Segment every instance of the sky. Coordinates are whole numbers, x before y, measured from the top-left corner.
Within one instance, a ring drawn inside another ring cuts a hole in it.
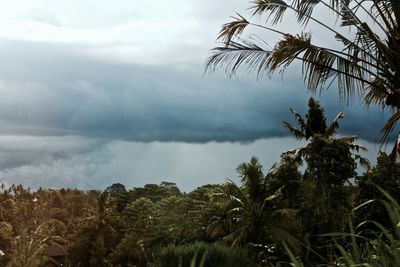
[[[249,2],[238,0],[173,0],[169,1],[123,0],[108,1],[104,0],[16,0],[3,3],[0,15],[0,180],[8,185],[16,183],[32,187],[76,187],[84,189],[103,189],[115,182],[124,183],[127,188],[165,181],[176,182],[180,188],[187,191],[203,184],[224,182],[227,178],[237,181],[236,167],[254,155],[260,158],[267,172],[282,152],[302,145],[288,135],[282,125],[282,120],[294,121],[288,111],[291,107],[304,114],[308,97],[314,96],[324,105],[329,121],[339,112],[346,111],[346,117],[342,122],[342,134],[358,134],[361,142],[370,149],[367,156],[373,160],[379,149],[379,131],[384,123],[385,116],[378,107],[368,109],[356,98],[347,103],[339,101],[335,87],[316,95],[308,93],[299,73],[299,65],[289,68],[284,75],[276,74],[258,79],[250,73],[228,79],[223,72],[204,73],[204,64],[216,42],[219,29],[236,12],[248,15]],[[280,28],[295,30],[293,21],[289,18]],[[331,40],[322,32],[314,37],[323,43]],[[265,40],[273,43],[275,37],[267,33],[259,33]]]

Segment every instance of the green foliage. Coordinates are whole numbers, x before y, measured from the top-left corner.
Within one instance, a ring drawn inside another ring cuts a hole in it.
[[[169,246],[162,248],[156,256],[156,260],[152,267],[193,267],[244,267],[257,266],[249,260],[245,250],[238,248],[233,249],[216,244],[208,244],[200,242],[178,246]]]
[[[378,185],[393,197],[396,201],[400,203],[400,179],[399,181],[400,174],[400,165],[393,163],[389,156],[384,153],[380,153],[377,159],[376,165],[357,179],[359,191],[358,200],[358,205],[369,200],[378,199],[381,197],[381,192],[375,187]],[[363,219],[368,219],[376,221],[388,228],[392,226],[388,215],[384,206],[379,202],[375,202],[366,207],[360,208],[356,214],[355,222],[360,223]]]
[[[120,183],[115,183],[110,186],[106,188],[105,192],[107,192],[110,196],[115,197],[113,196],[118,196],[119,194],[127,192],[126,191],[126,189],[124,185]]]
[[[351,152],[351,148],[347,141],[339,139],[329,139],[319,135],[315,135],[305,149],[305,159],[307,166],[305,177],[307,179],[314,179],[318,184],[323,185],[322,184],[333,187],[342,185],[351,178],[354,178],[356,174],[355,170],[357,165]]]
[[[113,196],[116,200],[117,211],[121,212],[125,209],[126,205],[140,198],[145,198],[149,199],[154,202],[157,202],[168,196],[180,196],[181,194],[180,190],[175,186],[171,185],[169,183],[162,185],[150,184],[146,184],[143,188],[137,187],[125,192],[121,191]]]
[[[245,188],[248,192],[249,200],[252,202],[260,202],[264,200],[266,192],[265,191],[264,179],[264,175],[262,171],[263,166],[256,157],[252,157],[249,163],[243,163],[237,167],[237,171],[242,179],[242,183],[244,184]]]
[[[343,118],[344,114],[340,112],[332,124],[328,128],[326,121],[324,110],[320,105],[318,101],[311,97],[308,102],[308,112],[304,119],[300,114],[296,112],[292,109],[290,109],[291,113],[295,116],[297,123],[300,127],[300,129],[296,128],[287,121],[283,121],[283,126],[288,129],[290,133],[292,133],[295,138],[299,140],[305,139],[308,140],[312,137],[317,134],[325,136],[334,136],[335,132],[338,127],[338,120]]]
[[[257,159],[253,157],[250,162],[241,164],[237,170],[242,178],[243,187],[240,187],[232,182],[225,183],[220,190],[215,192],[212,202],[218,207],[216,212],[210,219],[207,229],[212,236],[220,236],[226,242],[235,246],[247,245],[252,244],[253,247],[263,247],[270,246],[276,248],[284,242],[288,243],[293,248],[298,247],[298,241],[293,232],[297,229],[296,218],[296,210],[287,207],[279,206],[280,195],[279,191],[267,196],[267,186],[261,165]]]
[[[265,180],[267,193],[268,195],[272,195],[276,192],[280,192],[281,196],[280,201],[280,205],[283,207],[293,207],[297,208],[298,200],[297,195],[299,187],[303,180],[303,176],[299,169],[300,164],[296,158],[291,156],[287,154],[283,154],[279,163],[275,164],[267,175]]]
[[[327,127],[324,109],[316,100],[311,97],[308,103],[308,113],[303,117],[298,113],[291,109],[291,111],[294,115],[300,128],[295,127],[287,121],[283,121],[283,125],[297,140],[305,140],[309,142],[308,146],[285,152],[284,154],[293,158],[293,163],[294,165],[302,163],[305,157],[312,155],[324,155],[324,145],[329,144],[330,149],[326,149],[329,153],[333,153],[332,149],[338,152],[339,146],[346,155],[351,151],[352,152],[367,151],[365,147],[353,143],[357,140],[357,136],[348,136],[337,138],[335,136],[339,128],[339,120],[344,118],[344,113],[342,112],[337,115],[331,124]],[[369,168],[369,161],[356,153],[351,161],[352,163],[356,158],[363,167]],[[335,172],[335,167],[341,167],[339,166],[334,166],[336,162],[341,159],[334,158],[332,164],[333,172]],[[331,160],[330,155],[326,155],[327,161]],[[321,151],[314,151],[317,149],[321,149]]]
[[[350,232],[340,232],[324,234],[323,236],[332,240],[327,247],[331,253],[324,255],[317,255],[323,261],[322,266],[345,266],[349,267],[364,266],[379,267],[400,266],[400,229],[399,225],[400,219],[400,207],[397,201],[388,193],[379,187],[375,187],[380,194],[381,199],[378,200],[385,208],[389,219],[392,225],[389,229],[376,221],[370,220],[365,220],[356,227],[350,227]],[[296,258],[289,248],[288,251],[291,256],[292,266],[307,266],[300,260]],[[355,209],[368,207],[374,201],[367,201]],[[311,253],[315,253],[313,250]]]

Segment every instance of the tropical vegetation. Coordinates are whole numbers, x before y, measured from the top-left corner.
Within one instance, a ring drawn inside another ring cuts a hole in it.
[[[114,183],[103,191],[97,190],[26,188],[22,185],[0,186],[0,266],[13,267],[63,266],[98,267],[159,267],[296,266],[400,266],[400,165],[382,151],[373,165],[360,154],[367,149],[357,144],[357,136],[342,136],[338,134],[340,120],[344,118],[344,113],[339,113],[331,124],[327,124],[324,108],[314,98],[310,98],[305,116],[290,109],[295,119],[294,123],[284,121],[283,125],[294,138],[303,142],[303,146],[283,153],[273,166],[264,167],[256,156],[236,167],[240,182],[229,180],[222,184],[208,184],[183,193],[175,183],[165,182],[127,189],[123,184]],[[213,71],[223,67],[230,76],[244,70],[257,72],[258,76],[277,71],[282,72],[296,61],[301,63],[303,78],[312,92],[328,87],[336,81],[340,96],[346,100],[357,94],[362,97],[367,105],[377,104],[391,111],[391,115],[383,129],[383,139],[386,140],[400,118],[400,1],[390,0],[252,0],[251,19],[238,15],[230,22],[223,25],[218,38],[222,43],[207,60],[206,69]],[[301,27],[300,33],[281,31],[278,26],[288,18],[291,13]],[[333,36],[328,46],[316,41],[310,33],[312,29],[324,30]],[[277,41],[272,46],[267,42],[271,35],[262,36],[263,31],[277,35]],[[250,28],[256,28],[256,34],[244,35]]]

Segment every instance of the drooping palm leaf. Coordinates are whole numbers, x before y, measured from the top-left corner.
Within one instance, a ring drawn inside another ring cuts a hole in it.
[[[306,139],[306,137],[303,131],[300,130],[295,127],[288,122],[287,121],[283,121],[282,123],[284,127],[288,129],[288,131],[296,138],[294,139],[301,140]]]
[[[244,17],[239,14],[236,15],[239,17],[233,17],[234,20],[230,22],[223,25],[221,30],[218,36],[218,39],[222,40],[225,44],[230,44],[232,40],[235,36],[240,35],[245,29],[248,25],[249,23]]]
[[[336,133],[336,132],[339,128],[339,120],[344,118],[345,114],[344,112],[340,112],[335,118],[331,124],[328,128],[327,131],[327,135],[332,135]]]

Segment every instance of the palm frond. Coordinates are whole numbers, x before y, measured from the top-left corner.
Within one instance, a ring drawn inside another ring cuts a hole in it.
[[[282,123],[285,128],[296,138],[294,139],[300,140],[307,139],[305,135],[302,131],[295,127],[293,125],[286,121],[283,121]]]
[[[230,195],[229,196],[230,200],[236,202],[242,206],[244,206],[244,204],[242,200],[234,196]]]
[[[346,142],[346,143],[350,144],[356,141],[357,139],[358,141],[358,136],[356,135],[352,135],[350,136],[346,136],[337,138],[337,140],[341,140]]]
[[[367,147],[357,144],[349,144],[351,150],[357,152],[363,151],[361,152],[366,152],[368,151]]]
[[[383,23],[386,29],[386,31],[391,32],[395,29],[397,28],[396,25],[395,19],[392,14],[394,13],[392,9],[392,6],[384,1],[373,0],[372,2],[373,4],[370,9],[371,14]]]
[[[246,234],[246,227],[240,227],[240,228],[236,230],[224,237],[223,236],[223,240],[232,244],[232,246],[236,246],[241,244],[239,243],[244,240],[245,240]]]
[[[234,213],[239,213],[239,214],[245,211],[244,208],[240,207],[235,207],[227,211],[227,213],[228,215]]]
[[[383,135],[381,140],[383,144],[384,143],[388,140],[390,134],[394,129],[397,123],[397,122],[400,118],[400,110],[396,112],[387,120],[387,121],[381,132]]]
[[[297,19],[300,24],[305,25],[307,24],[312,17],[312,14],[314,9],[317,4],[321,3],[321,0],[295,0],[292,6],[294,6],[295,10],[299,12],[297,12]]]
[[[302,160],[304,157],[306,152],[306,148],[304,147],[295,149],[287,151],[286,151],[281,155],[286,156],[295,161],[293,162],[298,165],[296,166],[300,166],[302,164]]]
[[[219,216],[214,216],[210,218],[210,221],[206,228],[207,233],[212,237],[216,237],[217,236],[222,232],[223,232],[223,218]]]
[[[271,53],[270,51],[267,51],[255,44],[251,43],[240,43],[231,41],[228,46],[223,46],[217,47],[213,49],[213,53],[207,60],[205,65],[205,69],[214,72],[220,68],[225,68],[225,71],[228,76],[231,77],[238,71],[239,67],[243,65],[249,71],[256,71],[258,77],[259,76],[267,72],[268,72],[267,60]]]
[[[273,200],[277,198],[282,194],[279,192],[277,192],[265,198],[264,203],[267,202],[273,201]]]
[[[283,39],[278,42],[272,51],[271,55],[268,59],[268,66],[272,72],[278,69],[283,70],[293,62],[293,60],[297,59],[301,53],[306,51],[310,47],[311,43],[311,35],[307,33],[304,33],[296,35],[286,34]]]
[[[341,26],[353,26],[357,25],[361,23],[360,19],[359,19],[350,7],[349,4],[350,4],[350,0],[341,0],[340,3],[341,24]]]
[[[251,2],[254,5],[249,8],[253,10],[253,16],[256,15],[261,15],[266,12],[269,12],[268,19],[272,18],[272,22],[271,20],[272,25],[274,25],[281,21],[282,18],[284,14],[288,7],[287,3],[281,0],[256,0]]]
[[[344,97],[353,96],[355,92],[361,93],[361,89],[366,85],[372,83],[367,79],[367,74],[375,74],[352,60],[347,58],[339,53],[335,53],[335,51],[316,46],[311,44],[310,35],[306,33],[296,35],[292,35],[288,34],[280,41],[276,45],[269,56],[265,65],[270,71],[274,71],[278,70],[283,71],[295,60],[299,60],[303,62],[303,76],[308,85],[309,89],[314,92],[317,88],[322,88],[327,81],[331,78],[338,78],[340,96]]]
[[[344,118],[345,114],[344,112],[340,112],[335,118],[331,124],[328,128],[327,131],[327,135],[330,136],[334,134],[339,128],[339,120]]]
[[[363,167],[368,171],[371,169],[371,165],[368,159],[359,155],[355,155],[355,159],[359,161],[359,164]]]
[[[226,45],[230,44],[230,43],[234,37],[235,36],[242,34],[245,29],[248,25],[249,23],[244,17],[237,13],[237,17],[232,17],[234,20],[223,25],[220,31],[217,39],[222,40]]]
[[[301,115],[302,114],[300,114],[293,109],[291,108],[288,110],[294,115],[296,120],[297,120],[297,124],[301,127],[301,130],[304,130],[307,126],[307,124],[305,120]]]
[[[364,95],[364,99],[367,106],[371,105],[372,104],[377,104],[381,106],[383,108],[386,104],[386,99],[389,94],[388,90],[386,89],[385,82],[382,78],[378,77],[374,76],[376,77],[373,77],[370,85],[366,87]]]

